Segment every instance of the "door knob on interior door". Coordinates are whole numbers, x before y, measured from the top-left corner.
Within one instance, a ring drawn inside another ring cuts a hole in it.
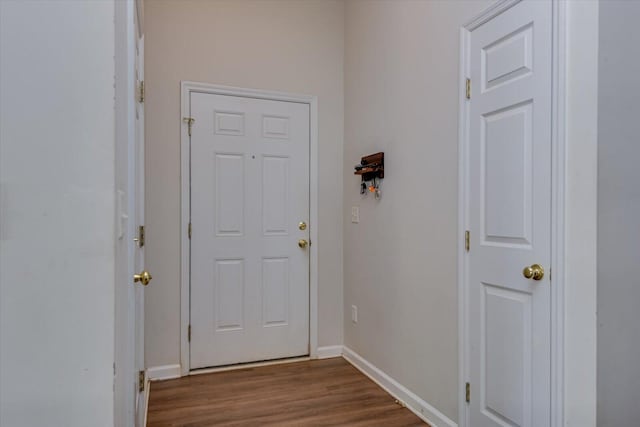
[[[147,286],[152,279],[152,277],[149,272],[145,270],[146,271],[143,271],[139,274],[134,274],[133,278],[135,283],[136,282],[140,282],[143,286]]]
[[[532,279],[537,281],[541,280],[544,276],[544,271],[543,267],[538,264],[534,264],[526,267],[523,269],[523,273],[524,277],[528,279]]]
[[[300,239],[298,242],[299,247],[304,249],[305,248],[309,245],[308,244],[307,240],[303,239]]]

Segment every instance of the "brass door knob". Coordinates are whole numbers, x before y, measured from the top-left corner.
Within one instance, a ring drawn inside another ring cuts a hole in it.
[[[298,242],[299,247],[304,249],[305,248],[309,245],[308,244],[307,240],[303,239],[300,239]]]
[[[139,274],[134,274],[133,278],[135,283],[136,282],[140,282],[143,286],[147,286],[152,279],[152,277],[149,272],[145,270],[146,271],[143,271]]]
[[[298,225],[299,230],[306,230],[307,226],[306,222],[300,222]]]
[[[523,273],[524,277],[528,279],[532,279],[537,281],[541,280],[544,276],[544,271],[543,267],[538,264],[534,264],[526,267],[523,269]]]

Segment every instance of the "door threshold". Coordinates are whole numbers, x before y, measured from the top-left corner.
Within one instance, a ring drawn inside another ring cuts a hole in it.
[[[260,367],[283,364],[286,364],[311,360],[311,356],[302,356],[300,357],[296,357],[264,361],[243,363],[216,367],[196,369],[189,372],[189,375],[195,375],[215,373],[236,370],[246,369]]]

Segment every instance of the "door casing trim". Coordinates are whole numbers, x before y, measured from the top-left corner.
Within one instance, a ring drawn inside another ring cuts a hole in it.
[[[551,269],[553,276],[551,294],[551,427],[560,427],[564,426],[564,398],[565,376],[564,368],[565,350],[564,330],[565,302],[564,294],[565,284],[565,226],[566,146],[566,68],[566,2],[559,0],[552,0],[552,124],[551,171],[552,175],[551,258]],[[500,0],[471,20],[460,29],[460,48],[458,146],[458,179],[458,301],[458,414],[460,427],[469,427],[469,412],[465,397],[465,383],[469,381],[468,321],[467,316],[469,304],[467,291],[468,271],[468,259],[464,243],[465,233],[469,224],[468,200],[469,192],[468,159],[469,147],[468,134],[469,104],[465,96],[466,77],[470,75],[470,60],[469,55],[471,31],[516,5],[523,0]]]
[[[180,348],[181,376],[190,375],[190,348],[188,340],[188,329],[190,318],[190,247],[187,231],[190,218],[190,181],[189,177],[190,163],[190,139],[187,125],[182,122],[182,117],[190,117],[190,93],[194,92],[233,96],[308,104],[310,109],[309,134],[310,151],[309,167],[310,189],[309,195],[310,211],[309,226],[311,243],[309,247],[310,253],[309,286],[309,358],[317,358],[318,333],[318,108],[316,96],[227,86],[189,81],[181,81],[181,115],[178,119],[181,123],[181,254],[180,305],[181,309]]]

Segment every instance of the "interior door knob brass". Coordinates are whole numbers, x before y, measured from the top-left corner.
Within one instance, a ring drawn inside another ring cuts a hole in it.
[[[136,282],[140,282],[143,286],[147,286],[152,279],[152,277],[149,272],[145,270],[146,271],[143,271],[139,274],[134,274],[133,278],[135,283]]]
[[[305,248],[309,245],[308,244],[307,240],[303,239],[300,239],[298,242],[299,247],[304,249]]]
[[[537,281],[541,280],[544,276],[544,271],[543,267],[538,264],[534,264],[526,267],[523,269],[523,273],[524,277],[528,279],[532,279]]]

